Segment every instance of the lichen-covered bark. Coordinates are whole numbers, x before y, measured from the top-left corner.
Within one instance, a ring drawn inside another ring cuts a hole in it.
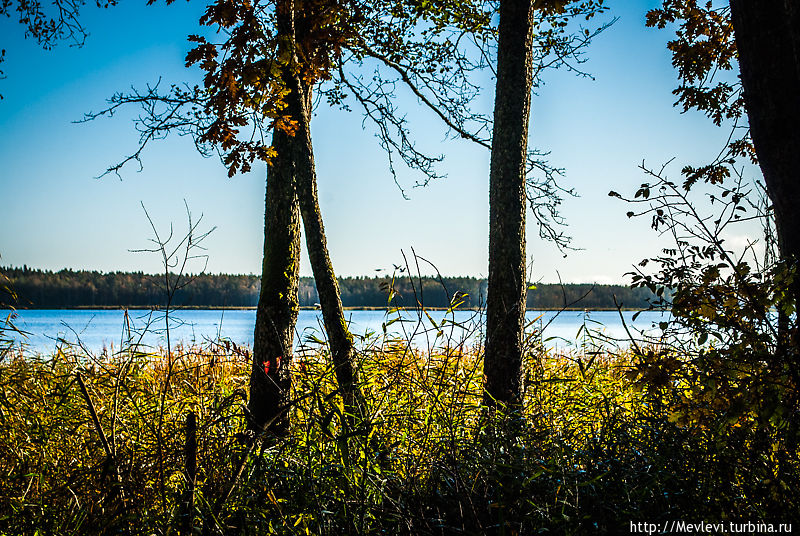
[[[273,146],[278,154],[268,166],[265,209],[264,254],[262,267],[261,288],[256,317],[253,354],[253,366],[251,374],[249,408],[255,424],[260,428],[269,423],[272,430],[283,433],[288,427],[287,406],[290,386],[289,367],[292,355],[294,331],[299,307],[297,295],[299,280],[300,238],[300,217],[294,182],[294,170],[290,150],[293,140],[283,132],[276,132],[273,137]]]
[[[532,74],[533,0],[500,0],[500,10],[496,89],[490,171],[490,194],[489,267],[486,314],[487,318],[484,364],[485,388],[484,403],[492,407],[496,402],[515,404],[520,402],[521,389],[522,342],[526,297],[525,258],[525,168]]]
[[[731,0],[730,4],[746,107],[752,137],[769,196],[773,204],[781,258],[797,270],[800,262],[800,148],[800,43],[800,6],[794,0],[773,0],[761,2],[750,0]],[[800,280],[796,279],[792,289],[795,311],[800,298]],[[798,349],[797,319],[795,319],[793,348]]]
[[[357,387],[354,365],[355,353],[353,339],[346,324],[337,280],[330,260],[318,198],[310,126],[311,90],[302,83],[295,70],[296,57],[282,72],[283,81],[289,92],[286,98],[288,116],[299,126],[292,136],[276,129],[273,138],[273,147],[277,154],[268,168],[264,257],[261,292],[256,321],[254,354],[249,408],[256,426],[263,428],[266,424],[275,432],[285,432],[288,428],[287,413],[291,383],[289,364],[291,360],[294,329],[298,312],[297,292],[299,279],[300,215],[306,232],[306,243],[312,270],[316,283],[337,380],[342,393],[346,412],[353,417],[363,408]],[[288,36],[283,46],[295,47],[298,41],[294,22],[294,3],[290,0],[284,0],[275,7],[278,35]],[[294,56],[295,50],[287,50],[285,55]]]
[[[298,297],[300,250],[300,214],[296,194],[294,152],[295,137],[276,129],[273,134],[273,147],[277,155],[268,163],[265,211],[264,244],[260,295],[257,309],[248,407],[256,432],[267,428],[277,434],[287,433],[289,424],[288,411],[291,382],[289,371],[292,356],[294,332],[299,308]],[[293,35],[292,10],[283,8],[278,14],[278,31],[283,35]],[[285,78],[292,78],[288,67],[283,70]]]
[[[320,301],[324,324],[329,344],[336,377],[342,396],[346,413],[354,420],[362,410],[363,400],[357,386],[355,367],[356,354],[353,339],[346,322],[339,287],[328,251],[323,221],[318,199],[316,175],[310,127],[311,90],[302,86],[295,77],[290,98],[290,108],[297,111],[293,115],[299,119],[299,127],[295,137],[295,148],[296,175],[298,198],[305,233],[307,250]]]

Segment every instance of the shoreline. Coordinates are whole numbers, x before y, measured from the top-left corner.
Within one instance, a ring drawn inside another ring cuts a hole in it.
[[[167,308],[159,306],[136,306],[106,305],[102,306],[88,305],[80,305],[68,307],[15,307],[14,309],[19,311],[30,310],[145,310],[160,311]],[[614,307],[565,307],[563,308],[527,308],[526,311],[539,311],[543,312],[564,311],[597,311],[601,312],[608,311],[648,311],[644,309],[632,307],[624,307],[620,308]],[[169,311],[192,310],[211,310],[215,311],[238,310],[256,310],[257,306],[177,306],[170,307]],[[383,306],[344,306],[345,311],[384,311],[395,308]],[[427,307],[423,309],[417,308],[405,308],[405,310],[412,311],[424,310],[433,311],[446,311],[450,308],[442,307]],[[478,312],[484,308],[472,307],[455,308],[455,311],[463,311]],[[298,310],[322,310],[316,306],[300,306]],[[10,309],[0,309],[1,310],[12,310]]]

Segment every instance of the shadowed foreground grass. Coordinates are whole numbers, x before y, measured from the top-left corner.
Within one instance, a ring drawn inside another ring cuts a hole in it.
[[[169,534],[174,533],[219,534],[627,534],[632,522],[767,520],[790,522],[799,517],[797,450],[782,439],[781,426],[745,413],[734,422],[677,418],[674,410],[678,399],[685,402],[687,387],[668,381],[655,390],[632,380],[641,360],[630,353],[596,355],[587,359],[535,350],[528,355],[525,371],[526,396],[523,415],[489,415],[480,408],[482,366],[479,349],[461,346],[411,350],[403,340],[363,341],[360,350],[360,381],[368,402],[368,414],[357,429],[342,431],[344,419],[324,347],[300,353],[291,365],[294,379],[290,437],[248,441],[244,411],[250,368],[247,351],[225,342],[152,353],[131,347],[112,356],[93,357],[69,347],[45,358],[17,353],[0,360],[0,534]],[[187,414],[196,416],[196,450],[187,439]],[[196,460],[196,478],[191,486],[192,459]]]

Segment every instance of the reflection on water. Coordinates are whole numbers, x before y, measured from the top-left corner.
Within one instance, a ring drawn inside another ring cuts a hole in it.
[[[34,352],[50,353],[61,340],[80,344],[93,353],[118,348],[129,336],[134,340],[153,347],[166,345],[165,314],[161,311],[129,310],[126,318],[124,310],[20,310],[14,323],[20,329],[28,333],[27,340],[12,332],[6,332],[6,336],[26,345]],[[474,311],[459,311],[446,315],[444,311],[389,313],[379,310],[351,310],[345,312],[353,335],[371,337],[385,333],[413,340],[420,347],[439,345],[445,339],[455,342],[479,343],[483,333],[483,315]],[[617,311],[579,311],[547,312],[527,311],[526,318],[529,322],[528,334],[539,337],[547,347],[579,346],[592,343],[591,336],[596,332],[608,338],[624,341],[628,336]],[[216,310],[188,309],[169,312],[170,342],[190,344],[223,337],[239,345],[252,345],[255,320],[255,310]],[[324,339],[321,311],[301,310],[297,322],[297,344]],[[642,312],[634,322],[634,311],[624,311],[623,316],[628,328],[635,334],[641,329],[657,335],[657,323],[665,318],[658,312]],[[10,313],[0,310],[3,320]]]

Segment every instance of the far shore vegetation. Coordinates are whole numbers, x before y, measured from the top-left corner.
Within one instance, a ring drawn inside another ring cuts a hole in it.
[[[10,296],[0,296],[0,302],[11,304],[18,309],[100,308],[156,308],[165,306],[164,275],[152,275],[139,272],[102,272],[65,269],[57,271],[23,268],[0,267],[0,273],[6,276],[16,292],[16,299],[11,301]],[[343,307],[350,309],[385,309],[389,304],[390,287],[394,292],[391,305],[412,308],[420,304],[428,309],[449,309],[453,304],[452,299],[455,295],[460,309],[479,309],[485,304],[487,280],[473,277],[426,277],[416,278],[383,276],[338,278]],[[646,288],[633,288],[623,285],[569,284],[531,284],[527,297],[527,308],[531,310],[616,310],[618,304],[625,309],[646,309],[655,295]],[[184,308],[253,308],[257,305],[260,287],[259,275],[198,274],[188,276],[192,283],[176,291],[171,305]],[[300,308],[318,308],[319,299],[313,277],[302,277],[300,281],[298,295]]]

